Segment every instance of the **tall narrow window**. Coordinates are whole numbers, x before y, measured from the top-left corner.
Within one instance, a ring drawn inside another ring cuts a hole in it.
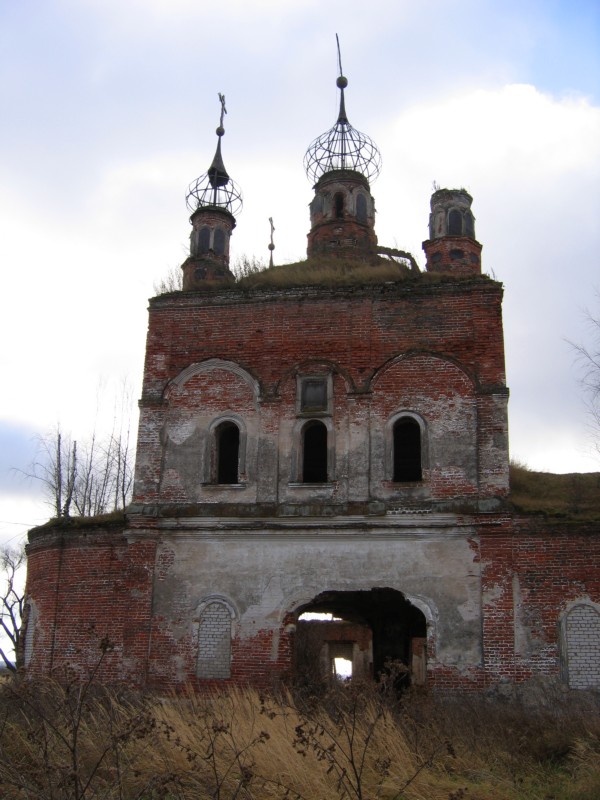
[[[328,481],[327,458],[328,454],[327,437],[327,428],[322,422],[314,420],[306,424],[303,430],[303,444],[302,479],[304,483],[324,483]]]
[[[216,473],[217,483],[222,484],[237,484],[239,481],[239,455],[240,435],[239,428],[233,422],[225,422],[218,426],[215,432],[216,456]]]
[[[462,235],[462,216],[461,212],[456,209],[454,209],[449,212],[448,221],[448,235]]]
[[[214,251],[216,255],[223,255],[225,251],[225,236],[224,231],[220,228],[216,228],[214,234]]]
[[[198,254],[205,254],[209,252],[210,244],[210,229],[205,226],[200,229],[198,236]]]
[[[403,417],[394,424],[393,431],[393,482],[412,482],[422,480],[421,439],[421,430],[419,424],[410,417]]]
[[[475,239],[474,223],[474,219],[473,214],[468,210],[465,215],[465,235],[471,238]]]
[[[356,212],[357,220],[362,223],[367,223],[367,205],[365,195],[361,193],[359,193],[356,199]]]
[[[344,199],[343,194],[338,192],[334,197],[334,213],[336,218],[342,218],[344,211]]]

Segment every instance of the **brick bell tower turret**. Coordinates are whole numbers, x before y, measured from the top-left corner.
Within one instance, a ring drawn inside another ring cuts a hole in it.
[[[375,206],[370,190],[370,181],[375,179],[380,172],[381,160],[379,150],[369,137],[353,128],[349,122],[345,108],[344,91],[349,81],[342,75],[341,62],[339,58],[340,72],[336,84],[340,91],[340,104],[338,118],[334,126],[312,142],[305,155],[304,166],[308,177],[314,184],[315,195],[310,205],[311,228],[308,237],[307,255],[309,259],[318,256],[332,256],[364,261],[376,260],[377,239],[374,228]]]
[[[186,199],[186,204],[191,213],[190,255],[182,266],[184,291],[193,291],[209,284],[227,282],[234,279],[229,267],[229,251],[231,234],[236,224],[235,214],[242,209],[242,196],[240,190],[228,174],[223,161],[221,150],[221,139],[224,135],[223,118],[226,112],[224,95],[219,94],[221,105],[220,123],[216,130],[218,139],[217,148],[212,163],[207,172],[190,185]]]
[[[429,239],[422,244],[427,258],[427,272],[444,272],[458,274],[481,274],[481,254],[482,246],[475,238],[474,217],[471,211],[472,197],[465,189],[438,189],[431,197],[431,212],[429,220]]]

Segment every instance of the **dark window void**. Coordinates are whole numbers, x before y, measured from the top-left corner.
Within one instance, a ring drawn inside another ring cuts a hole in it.
[[[398,420],[393,426],[393,482],[412,482],[422,480],[421,449],[421,431],[420,426],[413,418],[405,417]]]
[[[344,198],[342,193],[336,193],[334,197],[334,214],[336,218],[342,218],[344,213]]]
[[[239,460],[239,447],[240,441],[239,428],[234,423],[226,422],[217,427],[215,435],[216,439],[217,483],[222,484],[235,484],[239,482],[238,466]]]
[[[200,229],[198,237],[198,254],[205,254],[209,252],[210,244],[210,230],[207,226]]]
[[[358,194],[356,201],[356,212],[357,220],[362,223],[367,223],[367,206],[366,199],[364,194]]]
[[[463,232],[462,227],[462,215],[460,211],[454,209],[450,211],[448,219],[448,235],[462,235]]]
[[[305,426],[303,430],[303,460],[302,481],[306,483],[322,483],[327,482],[328,477],[327,470],[327,428],[322,422],[316,421],[312,421]]]
[[[472,213],[469,210],[465,215],[465,232],[466,236],[475,239],[474,222],[474,218]]]
[[[301,387],[301,411],[327,411],[327,383],[325,379],[303,379]]]
[[[223,255],[225,251],[225,235],[223,230],[216,227],[214,235],[214,251],[216,255]]]

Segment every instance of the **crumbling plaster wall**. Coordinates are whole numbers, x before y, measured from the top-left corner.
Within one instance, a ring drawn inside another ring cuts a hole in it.
[[[596,687],[600,673],[600,537],[595,523],[552,523],[543,518],[490,515],[463,519],[449,515],[394,516],[324,519],[291,518],[274,520],[129,517],[129,525],[96,521],[82,527],[66,521],[30,531],[28,549],[27,604],[31,609],[23,635],[27,645],[27,669],[30,675],[88,675],[98,666],[103,638],[112,644],[103,657],[98,679],[166,689],[196,679],[199,611],[205,599],[221,598],[232,611],[231,681],[269,685],[289,676],[292,659],[294,612],[325,591],[367,590],[386,587],[400,592],[427,617],[428,684],[440,688],[481,688],[500,681],[520,682],[536,675],[552,676],[576,687]]]
[[[427,430],[428,469],[424,477],[425,499],[494,498],[506,494],[508,483],[508,453],[501,315],[501,287],[481,278],[454,286],[442,283],[409,288],[398,285],[329,290],[310,288],[218,296],[174,295],[152,300],[138,441],[135,503],[256,502],[300,503],[306,501],[306,489],[298,484],[297,450],[302,419],[297,412],[296,375],[330,374],[334,383],[333,407],[322,418],[330,430],[331,468],[329,485],[312,490],[311,500],[346,502],[390,497],[387,458],[382,438],[391,416],[405,410],[421,415]],[[206,439],[208,427],[216,417],[235,414],[247,428],[247,448],[243,486],[234,493],[209,487],[206,481]]]
[[[259,648],[266,672],[282,669],[279,638],[290,621],[289,615],[324,591],[367,590],[379,587],[396,589],[425,612],[428,622],[430,664],[438,662],[452,669],[465,670],[482,665],[480,573],[470,532],[445,527],[437,531],[421,525],[384,525],[368,530],[343,531],[318,523],[281,531],[262,529],[247,532],[220,524],[219,529],[207,520],[203,528],[169,534],[158,547],[158,558],[170,566],[155,577],[153,602],[154,632],[150,661],[162,681],[170,675],[176,682],[194,678],[197,653],[197,609],[206,597],[224,597],[236,613],[233,629],[238,644],[251,643],[251,649]],[[235,645],[233,649],[232,678],[244,679],[248,665],[235,662]]]

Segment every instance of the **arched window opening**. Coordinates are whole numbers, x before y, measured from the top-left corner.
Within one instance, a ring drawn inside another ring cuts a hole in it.
[[[214,235],[214,251],[216,255],[223,255],[225,251],[225,235],[224,231],[220,228],[216,228]]]
[[[239,481],[239,455],[240,435],[239,428],[233,423],[229,422],[225,422],[217,427],[215,434],[216,446],[216,473],[217,483],[222,484],[237,484]]]
[[[357,220],[362,223],[367,223],[367,205],[365,195],[361,193],[359,193],[356,200],[356,212]]]
[[[338,192],[334,197],[334,213],[336,218],[342,218],[344,213],[344,199],[343,194]]]
[[[413,482],[422,480],[421,437],[420,424],[410,417],[403,417],[394,424],[393,431],[393,482]]]
[[[474,222],[474,218],[472,213],[469,210],[465,215],[465,235],[471,238],[475,239]]]
[[[210,246],[210,229],[205,226],[200,229],[198,236],[198,254],[205,254],[209,252]]]
[[[305,426],[303,430],[303,456],[302,481],[305,483],[324,483],[328,481],[327,458],[328,454],[327,439],[327,428],[321,421],[312,421]]]
[[[448,223],[448,235],[462,235],[462,213],[458,210],[454,209],[449,212]]]

